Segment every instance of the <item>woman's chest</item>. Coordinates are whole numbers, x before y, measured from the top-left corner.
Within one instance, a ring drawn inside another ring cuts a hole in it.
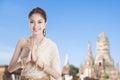
[[[51,49],[48,45],[47,47],[43,47],[39,48],[39,50],[37,52],[39,60],[43,62],[45,64],[50,66],[52,61],[53,56],[51,54]]]

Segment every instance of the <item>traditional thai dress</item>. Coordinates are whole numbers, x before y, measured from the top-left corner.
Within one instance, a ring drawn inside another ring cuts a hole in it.
[[[35,54],[37,54],[39,60],[45,64],[46,65],[50,67],[51,68],[52,68],[60,74],[61,74],[60,65],[60,61],[58,49],[55,43],[49,39],[45,37],[42,41],[38,47],[38,48]],[[19,80],[56,80],[50,75],[49,75],[43,71],[42,71],[33,63],[31,62],[29,63],[25,65],[24,65],[23,69],[21,73],[21,79]],[[24,60],[26,57],[26,61],[28,57],[31,57],[31,51],[30,47],[26,47],[24,48],[23,49],[21,53],[21,60]]]

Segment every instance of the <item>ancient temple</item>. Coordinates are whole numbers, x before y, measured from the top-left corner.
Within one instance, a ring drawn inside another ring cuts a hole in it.
[[[104,65],[109,67],[113,67],[114,66],[114,62],[110,55],[109,44],[108,39],[105,35],[103,31],[99,36],[98,39],[97,44],[96,51],[95,64],[97,65],[101,65],[99,64]]]
[[[62,71],[62,76],[70,73],[70,69],[68,57],[68,53],[66,56],[64,65]]]
[[[106,74],[109,75],[109,78],[115,78],[113,79],[118,78],[120,78],[119,68],[119,64],[116,64],[116,66],[114,66],[114,62],[110,54],[109,42],[107,37],[106,36],[104,32],[102,32],[98,37],[98,38],[96,46],[96,54],[95,58],[93,58],[92,53],[91,46],[90,48],[90,43],[88,43],[88,50],[87,55],[85,61],[85,63],[80,67],[79,72],[80,74],[81,72],[88,77],[95,78],[99,79]]]
[[[88,44],[88,50],[86,58],[85,63],[83,67],[86,68],[84,70],[84,74],[86,74],[86,76],[92,77],[93,67],[94,63],[94,59],[92,55],[92,49],[91,51],[90,41]]]

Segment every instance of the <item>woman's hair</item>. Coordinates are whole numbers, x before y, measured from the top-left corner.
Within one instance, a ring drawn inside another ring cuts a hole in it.
[[[39,14],[44,18],[45,22],[47,21],[47,17],[46,13],[42,8],[39,7],[33,8],[32,11],[31,10],[28,16],[29,19],[33,14],[38,13]]]

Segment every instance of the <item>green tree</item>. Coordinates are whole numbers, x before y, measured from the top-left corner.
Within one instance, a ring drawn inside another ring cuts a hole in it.
[[[79,69],[73,65],[72,64],[68,65],[70,66],[70,74],[75,76],[79,71]]]
[[[109,75],[108,74],[104,74],[103,77],[103,78],[107,80],[108,78],[109,80]]]

